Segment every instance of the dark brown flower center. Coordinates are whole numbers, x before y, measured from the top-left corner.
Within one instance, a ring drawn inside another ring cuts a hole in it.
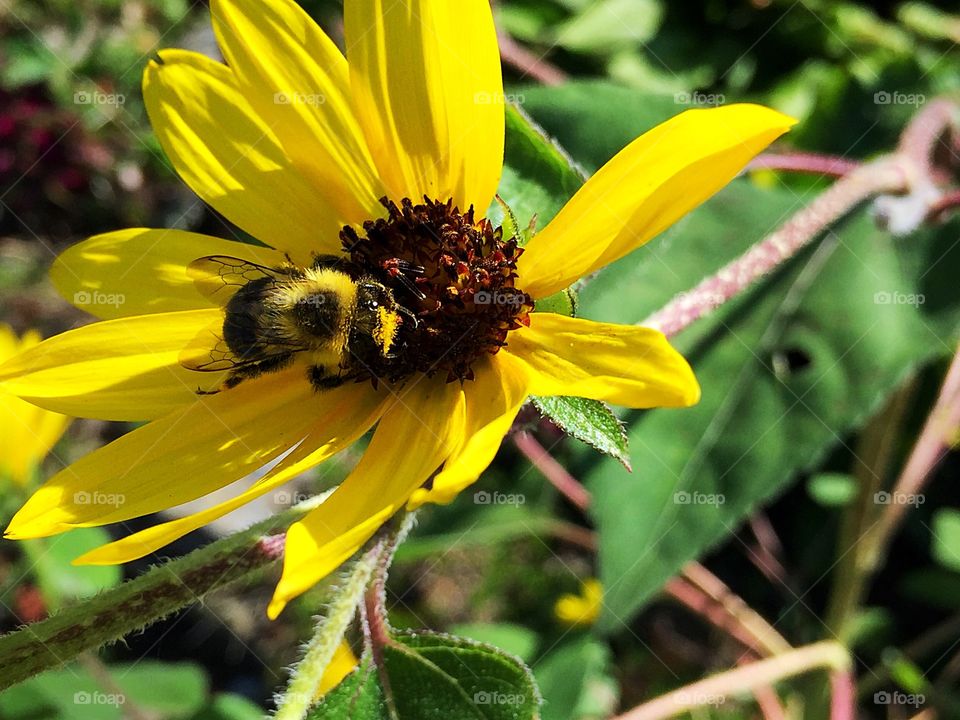
[[[395,381],[419,372],[431,375],[444,372],[448,381],[473,379],[473,364],[484,355],[496,353],[505,345],[508,332],[529,323],[528,315],[535,305],[529,295],[515,287],[517,258],[523,253],[515,238],[503,239],[501,227],[495,229],[487,219],[475,220],[473,207],[463,214],[450,201],[440,202],[425,198],[421,205],[404,198],[399,206],[385,198],[381,200],[389,216],[364,223],[361,234],[347,226],[340,234],[343,247],[353,263],[378,278],[393,291],[395,299],[416,317],[417,323],[404,321],[398,335],[397,349],[393,357],[377,360],[381,366],[369,368],[373,376]]]

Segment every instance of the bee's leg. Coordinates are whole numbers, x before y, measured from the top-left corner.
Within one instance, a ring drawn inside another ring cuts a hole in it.
[[[320,392],[338,387],[346,382],[346,378],[338,374],[330,372],[325,366],[315,365],[309,368],[308,375],[311,384],[316,391]]]

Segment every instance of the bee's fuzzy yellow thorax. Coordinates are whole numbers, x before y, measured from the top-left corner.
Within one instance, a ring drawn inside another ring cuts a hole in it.
[[[348,345],[350,328],[355,312],[357,290],[356,285],[349,276],[344,273],[325,268],[317,269],[312,268],[304,270],[304,277],[285,284],[277,291],[277,301],[281,307],[289,309],[301,304],[330,304],[328,319],[332,324],[330,336],[322,344],[322,349],[329,354],[342,354]],[[292,337],[302,337],[301,331],[293,326],[293,316],[288,313],[281,313],[279,320],[281,324],[289,324],[288,332]]]

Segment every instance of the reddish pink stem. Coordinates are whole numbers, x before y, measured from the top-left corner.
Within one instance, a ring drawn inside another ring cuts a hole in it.
[[[856,706],[856,690],[852,674],[848,671],[844,672],[836,671],[830,674],[831,696],[831,709],[830,720],[855,720]]]
[[[950,213],[960,210],[960,189],[946,194],[937,202],[931,208],[928,216],[930,220],[937,221],[946,220]]]
[[[513,435],[513,442],[521,452],[559,492],[584,513],[589,508],[592,499],[590,494],[577,479],[572,476],[531,434],[524,432]]]
[[[783,154],[769,153],[761,155],[753,160],[748,167],[751,170],[765,169],[815,174],[838,178],[847,175],[861,165],[860,162],[848,160],[842,157],[805,153],[793,153]]]
[[[832,223],[846,214],[861,202],[877,194],[901,192],[907,188],[907,178],[901,162],[891,158],[885,158],[857,168],[824,192],[771,235],[690,291],[684,293],[640,324],[660,330],[669,337],[675,335],[703,316],[731,299],[777,268],[807,245]]]

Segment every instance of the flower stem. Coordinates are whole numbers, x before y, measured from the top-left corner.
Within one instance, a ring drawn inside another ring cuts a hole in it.
[[[676,335],[695,321],[749,288],[757,281],[791,258],[863,202],[877,195],[916,194],[928,208],[940,209],[945,195],[937,188],[945,173],[935,165],[935,151],[944,135],[952,132],[955,140],[958,135],[958,105],[950,99],[941,98],[930,102],[905,128],[895,152],[868,163],[850,169],[834,184],[772,234],[690,291],[682,294],[640,324],[658,329],[668,336]],[[821,158],[814,162],[807,156],[778,156],[784,169],[800,169],[798,165],[817,166],[821,172],[832,168]],[[786,157],[790,157],[794,168],[786,168]],[[759,162],[775,163],[776,159]]]
[[[704,280],[693,289],[683,294],[639,324],[657,329],[669,337],[675,335],[697,320],[752,286],[757,281],[797,254],[832,224],[847,214],[862,202],[877,194],[903,192],[906,188],[906,174],[899,161],[889,157],[861,166],[837,182],[777,230],[752,248],[745,254],[727,265],[714,275]]]
[[[579,509],[584,512],[589,508],[591,501],[591,496],[581,483],[575,478],[528,432],[520,432],[513,435],[513,442],[521,452],[560,493]]]
[[[721,698],[754,691],[788,678],[821,668],[826,668],[838,673],[847,673],[850,668],[850,657],[848,652],[841,644],[831,641],[826,641],[804,647],[718,674],[661,696],[620,716],[615,720],[665,720]],[[836,715],[836,720],[846,719],[852,716]]]
[[[285,693],[279,700],[275,720],[301,720],[306,716],[315,700],[322,678],[357,611],[371,577],[384,551],[384,541],[381,541],[354,563],[352,568],[335,591],[335,597],[328,607],[325,615],[318,624],[315,634],[308,644],[303,658],[297,666]]]
[[[66,608],[46,620],[31,624],[0,638],[0,691],[41,672],[73,661],[83,652],[95,650],[199,600],[209,593],[232,583],[252,578],[260,571],[276,563],[282,556],[283,544],[268,534],[285,527],[303,515],[304,510],[297,508],[277,515],[245,531],[210,544],[186,556],[152,568],[140,576],[78,605]]]
[[[749,166],[749,170],[756,170],[765,169],[815,174],[838,178],[848,174],[860,166],[859,162],[850,160],[840,157],[807,153],[789,153],[785,154],[765,153],[754,159]]]

